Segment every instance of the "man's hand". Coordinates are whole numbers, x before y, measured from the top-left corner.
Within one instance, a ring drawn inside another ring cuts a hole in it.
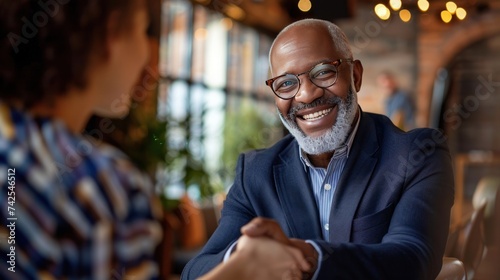
[[[205,280],[234,279],[242,280],[302,280],[303,272],[309,270],[310,266],[299,249],[286,245],[266,237],[251,237],[244,235],[238,239],[236,252],[231,255],[227,262],[222,263],[208,273],[197,280]]]
[[[306,271],[305,279],[308,279],[312,277],[317,267],[318,259],[318,254],[315,248],[311,244],[307,243],[303,240],[299,239],[289,239],[284,233],[278,223],[273,220],[259,217],[254,219],[246,225],[241,228],[241,232],[244,236],[255,237],[267,237],[279,242],[283,244],[288,246],[292,246],[300,250],[310,265],[310,269]]]
[[[304,240],[292,238],[290,240],[292,246],[300,250],[305,257],[307,261],[310,265],[310,269],[306,271],[305,270],[303,275],[303,279],[311,279],[313,276],[317,268],[318,260],[318,253],[314,247],[311,244],[307,243]]]
[[[230,257],[229,262],[234,258],[235,260],[240,259],[240,262],[245,264],[244,268],[241,274],[243,278],[249,275],[248,279],[277,279],[298,280],[302,279],[303,271],[308,271],[311,267],[299,249],[286,245],[266,237],[251,237],[244,235],[238,239],[236,252]]]
[[[273,220],[259,217],[255,218],[247,224],[241,228],[241,233],[248,236],[253,237],[268,237],[286,245],[291,245],[291,243],[287,236],[284,233],[278,223]]]

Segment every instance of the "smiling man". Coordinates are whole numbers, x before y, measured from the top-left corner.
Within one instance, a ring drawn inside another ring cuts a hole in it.
[[[395,127],[387,117],[362,111],[357,102],[357,92],[361,89],[363,69],[361,62],[353,58],[348,41],[342,31],[335,25],[327,21],[309,19],[296,22],[284,29],[276,38],[270,50],[270,63],[272,78],[265,82],[274,94],[279,115],[290,134],[270,148],[246,153],[239,156],[235,180],[227,196],[219,226],[201,253],[187,265],[181,278],[193,279],[206,272],[238,249],[238,240],[242,233],[249,236],[265,236],[296,247],[315,265],[313,270],[304,272],[304,278],[325,279],[434,279],[439,272],[447,237],[454,187],[451,161],[443,134],[433,129],[417,129],[406,133]]]

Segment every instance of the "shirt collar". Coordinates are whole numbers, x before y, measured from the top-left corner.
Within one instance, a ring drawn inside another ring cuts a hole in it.
[[[345,144],[336,149],[333,156],[331,157],[333,158],[337,155],[343,153],[345,149],[347,149],[346,154],[347,159],[348,158],[350,151],[353,142],[358,129],[361,117],[361,110],[358,109],[359,114],[356,123],[349,136]],[[312,167],[313,167],[308,158],[306,153],[299,147],[299,155],[306,171],[307,171],[307,166]]]

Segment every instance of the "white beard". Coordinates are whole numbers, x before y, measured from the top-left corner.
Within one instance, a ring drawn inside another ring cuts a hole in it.
[[[308,154],[316,155],[333,151],[344,145],[349,135],[350,130],[358,109],[357,96],[352,88],[350,88],[347,97],[345,101],[336,96],[329,98],[323,98],[315,100],[312,104],[302,104],[290,109],[286,119],[278,109],[278,112],[281,120],[284,125],[296,139],[301,149]],[[321,104],[337,104],[338,108],[338,113],[334,126],[322,135],[315,137],[308,136],[300,129],[295,120],[295,114],[299,109],[315,107]]]

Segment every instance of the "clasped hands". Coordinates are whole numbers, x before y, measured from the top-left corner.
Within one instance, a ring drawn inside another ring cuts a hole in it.
[[[277,222],[273,220],[264,218],[256,218],[241,228],[242,235],[239,239],[234,254],[249,254],[250,258],[248,264],[250,272],[254,275],[255,279],[309,279],[313,276],[317,266],[318,253],[312,245],[300,239],[288,238],[284,233]]]

